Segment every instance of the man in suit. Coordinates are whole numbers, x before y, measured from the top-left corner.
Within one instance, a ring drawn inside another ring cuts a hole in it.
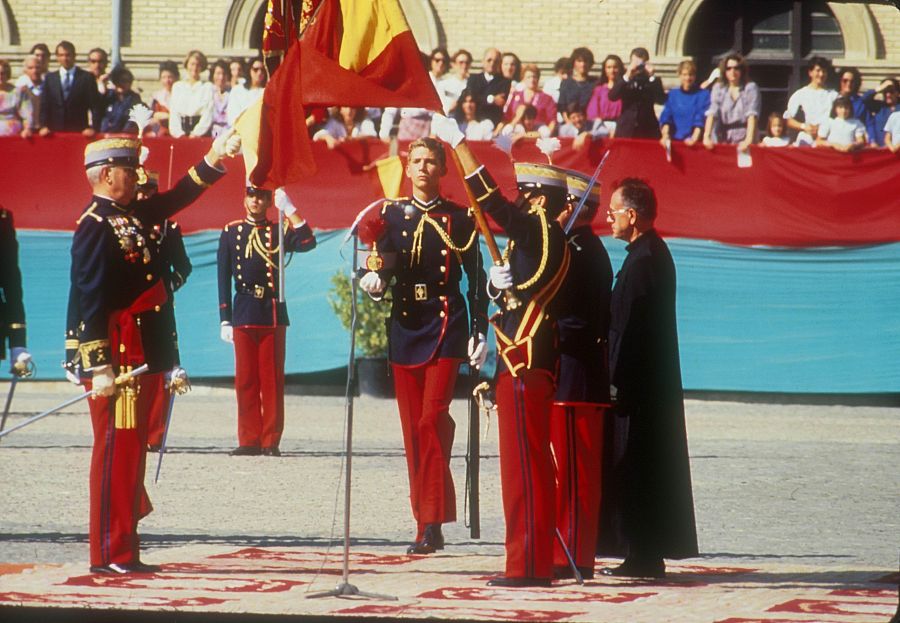
[[[505,104],[511,87],[511,81],[500,74],[500,66],[501,52],[495,48],[489,48],[485,53],[483,59],[483,73],[471,75],[468,79],[466,87],[475,100],[478,110],[479,118],[486,118],[491,120],[495,126],[501,121]]]
[[[40,115],[41,126],[40,135],[45,136],[52,132],[79,132],[86,136],[93,136],[100,126],[102,112],[96,79],[92,74],[75,66],[75,47],[71,42],[63,40],[56,46],[56,54],[59,65],[59,70],[46,74],[42,97]],[[89,121],[89,111],[92,117]]]

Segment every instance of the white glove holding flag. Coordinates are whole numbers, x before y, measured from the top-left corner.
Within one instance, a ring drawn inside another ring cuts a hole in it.
[[[378,296],[384,291],[386,284],[384,280],[379,276],[377,272],[371,271],[362,276],[359,282],[361,289],[371,296]]]
[[[509,264],[504,264],[499,266],[495,265],[490,267],[490,282],[493,287],[498,290],[507,290],[513,286],[513,279]]]
[[[465,136],[454,119],[447,117],[439,113],[435,113],[432,118],[431,125],[432,134],[441,140],[449,144],[454,150],[465,138]]]
[[[487,356],[487,346],[485,334],[478,333],[477,338],[477,342],[475,336],[470,337],[468,343],[468,355],[470,365],[479,370],[485,363]]]
[[[225,342],[229,343],[233,343],[234,340],[233,335],[233,328],[231,324],[226,321],[221,323],[220,334],[220,339]]]
[[[94,396],[107,397],[114,396],[116,388],[115,381],[115,376],[110,365],[106,365],[93,369],[92,390]]]
[[[289,217],[297,212],[296,208],[287,194],[281,186],[274,191],[274,202],[275,206],[285,217]]]

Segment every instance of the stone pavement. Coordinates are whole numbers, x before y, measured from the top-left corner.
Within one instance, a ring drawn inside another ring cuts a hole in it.
[[[362,590],[396,596],[398,600],[305,599],[309,593],[332,588],[341,579],[343,399],[332,397],[288,396],[283,458],[227,456],[236,441],[232,392],[200,387],[178,401],[159,483],[152,483],[157,457],[148,459],[148,489],[156,510],[141,523],[145,561],[163,565],[161,574],[111,578],[87,574],[87,474],[91,437],[85,405],[77,405],[0,441],[0,621],[28,612],[18,606],[140,611],[159,620],[184,620],[189,613],[242,613],[350,618],[557,621],[617,621],[887,623],[897,608],[898,558],[900,551],[900,410],[881,407],[815,406],[688,401],[686,405],[701,558],[670,562],[666,581],[589,580],[582,588],[568,580],[540,590],[489,589],[484,582],[503,568],[503,524],[499,493],[496,422],[482,423],[482,538],[474,541],[461,521],[446,528],[447,550],[427,558],[404,554],[412,532],[399,427],[392,401],[363,398],[355,402],[350,581]],[[20,383],[8,427],[75,394],[74,388],[59,383]],[[466,428],[464,403],[454,403],[458,431],[452,463],[462,519]]]

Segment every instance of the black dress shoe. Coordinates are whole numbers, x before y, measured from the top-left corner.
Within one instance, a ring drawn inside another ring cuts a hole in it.
[[[514,577],[499,576],[488,581],[487,585],[493,587],[515,588],[536,587],[551,587],[551,580],[548,578]]]
[[[622,564],[616,567],[609,567],[602,569],[600,573],[605,576],[622,577],[651,578],[658,579],[665,578],[665,564],[662,559],[640,560],[626,559]]]
[[[139,561],[125,566],[130,572],[135,573],[157,573],[161,571],[162,567],[158,565],[147,564]]]
[[[435,551],[444,549],[445,543],[441,528],[441,524],[437,523],[427,524],[423,532],[423,536],[421,540],[414,543],[408,547],[407,554],[414,554],[425,555],[434,553]]]
[[[95,574],[118,575],[123,575],[129,573],[129,570],[123,566],[114,563],[108,565],[96,566],[90,566],[90,572]]]
[[[139,562],[126,564],[112,563],[101,566],[90,566],[90,573],[113,575],[122,575],[134,573],[140,573],[147,574],[161,572],[161,566],[147,564]]]
[[[264,456],[278,457],[282,456],[278,447],[266,447],[262,449],[261,454]]]
[[[563,567],[554,567],[553,575],[554,579],[574,579],[574,573],[570,565]],[[583,579],[594,579],[594,571],[593,567],[589,567],[577,566],[578,569]]]
[[[152,444],[154,445],[149,445],[148,450],[148,452],[153,453],[157,453],[161,450],[161,445],[157,444]]]
[[[262,453],[258,446],[240,446],[229,452],[230,456],[258,456]]]

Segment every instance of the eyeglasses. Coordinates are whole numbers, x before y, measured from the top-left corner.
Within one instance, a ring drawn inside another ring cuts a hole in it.
[[[628,212],[628,208],[624,208],[622,209],[614,210],[610,210],[608,209],[606,213],[608,218],[609,217],[613,217],[614,218],[615,216],[620,214],[624,214]]]

